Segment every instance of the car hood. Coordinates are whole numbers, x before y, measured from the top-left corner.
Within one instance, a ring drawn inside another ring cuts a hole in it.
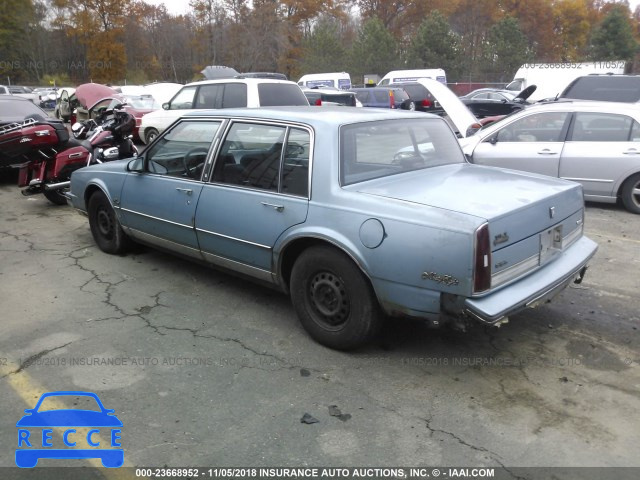
[[[521,92],[514,98],[519,100],[524,101],[530,97],[537,89],[537,85],[530,85],[530,86],[521,91]]]
[[[75,95],[79,102],[85,107],[90,107],[100,100],[110,97],[119,98],[118,91],[104,85],[93,83],[81,84],[76,88]]]
[[[463,102],[446,86],[436,80],[421,78],[416,81],[426,87],[440,104],[455,126],[460,136],[464,137],[468,136],[467,132],[474,124],[478,124],[478,119],[474,116]]]
[[[449,210],[485,219],[495,219],[519,209],[527,207],[546,198],[574,188],[574,183],[549,177],[493,167],[484,167],[465,163],[435,167],[413,172],[409,174],[400,174],[357,184],[355,190],[361,193]]]

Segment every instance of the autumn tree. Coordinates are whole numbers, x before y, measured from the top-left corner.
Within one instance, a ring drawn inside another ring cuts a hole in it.
[[[346,59],[347,51],[344,38],[340,30],[340,25],[338,21],[332,17],[327,16],[319,20],[311,33],[307,35],[302,44],[303,55],[300,64],[300,69],[302,73],[315,73],[339,71],[343,71],[346,67]]]
[[[24,61],[24,39],[29,30],[29,24],[35,13],[33,3],[29,0],[0,0],[0,72],[5,79],[7,76],[17,79],[22,79],[26,74],[25,70],[28,66],[28,62]]]
[[[376,18],[372,18],[364,23],[352,47],[350,54],[350,72],[352,76],[358,77],[362,78],[366,73],[375,73],[383,75],[392,70],[402,68],[404,65],[402,61],[398,56],[397,45],[393,37],[380,20]]]
[[[581,60],[585,56],[591,27],[590,18],[593,12],[590,12],[588,0],[558,0],[553,5],[554,27],[554,31],[556,42],[555,50],[558,54],[558,60],[565,62],[573,62]]]
[[[125,78],[127,62],[124,40],[124,33],[127,17],[132,5],[132,0],[85,0],[81,3],[73,0],[52,0],[53,5],[62,12],[56,19],[56,24],[62,26],[69,36],[77,36],[87,49],[85,62],[80,59],[71,65],[70,69],[83,68],[91,80],[102,83],[117,83]]]
[[[501,82],[505,82],[513,76],[521,64],[529,62],[533,59],[533,52],[529,49],[528,40],[521,30],[518,22],[515,18],[507,16],[502,19],[492,26],[488,33],[486,47],[486,70],[491,73],[495,81]]]
[[[460,40],[460,46],[464,63],[462,67],[466,79],[477,77],[483,69],[484,53],[484,46],[489,29],[500,17],[499,3],[492,0],[461,0],[450,20],[453,30],[458,33]]]
[[[452,30],[446,18],[439,11],[433,11],[421,24],[411,42],[407,51],[406,62],[407,68],[442,68],[446,71],[448,78],[456,80],[461,74],[461,53],[459,36]]]
[[[591,39],[591,57],[595,60],[630,60],[638,50],[638,43],[633,36],[633,30],[630,21],[629,11],[627,5],[619,5],[610,10],[598,26],[594,30]]]

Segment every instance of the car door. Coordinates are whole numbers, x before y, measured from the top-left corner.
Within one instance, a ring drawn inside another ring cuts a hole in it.
[[[205,184],[201,194],[195,218],[197,237],[204,256],[207,261],[234,269],[267,280],[271,280],[273,246],[282,233],[294,225],[304,222],[307,215],[309,196],[309,167],[312,148],[311,131],[305,128],[276,124],[247,121],[234,121],[229,127],[216,159],[210,183]]]
[[[141,171],[128,174],[123,187],[120,202],[123,225],[129,229],[132,237],[191,256],[200,257],[199,248],[194,227],[194,218],[196,207],[202,188],[201,175],[214,138],[222,122],[207,120],[185,120],[178,123],[154,143],[152,147],[143,154]]]
[[[559,165],[570,114],[566,112],[547,112],[529,113],[514,120],[486,137],[477,145],[472,154],[472,163],[515,169],[557,177],[559,173]]]
[[[60,97],[59,102],[59,116],[62,118],[66,118],[68,119],[71,113],[70,109],[69,96],[67,91],[63,90]]]
[[[583,185],[585,196],[598,197],[614,197],[616,182],[630,171],[640,166],[640,124],[629,116],[620,114],[591,112],[577,112],[563,151],[560,163],[560,177],[579,182]]]

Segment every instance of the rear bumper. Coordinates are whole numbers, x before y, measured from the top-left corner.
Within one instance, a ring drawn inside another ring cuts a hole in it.
[[[464,313],[471,317],[486,323],[493,324],[509,316],[517,313],[527,308],[532,308],[549,301],[575,280],[583,276],[589,261],[595,253],[598,247],[596,243],[586,237],[582,237],[556,259],[538,271],[513,284],[481,298],[464,300]]]

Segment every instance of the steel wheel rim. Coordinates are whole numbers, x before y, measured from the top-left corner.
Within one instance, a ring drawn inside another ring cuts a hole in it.
[[[114,221],[113,217],[109,211],[105,208],[99,208],[96,216],[97,222],[97,227],[99,232],[102,237],[108,240],[113,239],[114,229]]]
[[[342,327],[348,321],[350,310],[350,303],[345,284],[337,275],[327,271],[323,271],[315,274],[311,279],[309,283],[309,299],[312,307],[315,313],[314,320],[324,328],[336,330]]]

